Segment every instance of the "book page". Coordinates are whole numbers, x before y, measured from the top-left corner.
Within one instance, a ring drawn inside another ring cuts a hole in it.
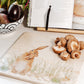
[[[74,4],[74,11],[73,24],[73,29],[84,30],[84,0],[73,0],[75,1]]]
[[[31,17],[31,21],[29,26],[38,27],[45,27],[46,26],[46,22],[47,14],[49,6],[50,4],[52,6],[51,9],[49,20],[49,27],[56,28],[72,28],[72,24],[73,12],[74,1],[72,0],[32,0],[32,10]]]

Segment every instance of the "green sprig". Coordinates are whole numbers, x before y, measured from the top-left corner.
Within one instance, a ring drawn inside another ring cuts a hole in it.
[[[27,2],[27,0],[1,0],[0,7],[8,8],[13,2],[17,1],[19,3],[17,4],[23,5],[23,9]],[[28,5],[27,7],[29,7]]]
[[[6,4],[7,0],[1,0],[1,7]]]

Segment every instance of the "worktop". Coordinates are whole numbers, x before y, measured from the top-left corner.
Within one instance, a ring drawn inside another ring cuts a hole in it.
[[[24,27],[22,24],[18,26],[15,32],[14,30],[13,32],[8,34],[0,35],[0,57],[4,56],[4,55],[8,50],[11,46],[18,38],[23,32],[39,32],[37,31],[36,31],[31,28]],[[13,79],[0,76],[0,83],[2,84],[6,84],[4,83],[8,84],[12,84],[10,83],[15,84],[31,84],[29,83],[25,83],[27,82],[20,81]],[[81,69],[81,72],[77,82],[77,84],[84,84],[84,63]],[[82,37],[84,36],[82,35],[81,35]],[[76,34],[75,33],[75,35],[76,35]]]

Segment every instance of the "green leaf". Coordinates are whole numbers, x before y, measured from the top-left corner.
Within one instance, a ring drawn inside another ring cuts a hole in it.
[[[28,1],[24,0],[22,2],[23,4],[27,2]]]
[[[1,0],[1,6],[3,6],[6,2],[8,0]]]
[[[10,2],[10,6],[14,1],[15,3],[15,0],[11,0]]]
[[[24,7],[26,4],[28,0],[10,0],[10,4],[8,5],[10,5],[16,1],[19,3],[17,4],[23,5],[23,10],[24,8]],[[2,7],[7,8],[8,0],[1,0],[1,7],[4,6]],[[26,8],[29,8],[28,4]]]

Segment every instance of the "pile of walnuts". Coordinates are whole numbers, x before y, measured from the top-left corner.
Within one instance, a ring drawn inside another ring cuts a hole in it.
[[[84,42],[83,41],[79,41],[72,35],[68,35],[66,36],[63,38],[64,37],[56,38],[55,43],[55,44],[52,49],[53,49],[53,51],[57,54],[59,54],[60,58],[66,61],[70,58],[74,59],[77,58],[77,59],[80,58],[81,52],[79,51],[84,49]]]

